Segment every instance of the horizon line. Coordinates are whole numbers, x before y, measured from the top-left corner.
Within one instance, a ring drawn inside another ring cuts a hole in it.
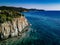
[[[47,10],[47,9],[35,8],[28,8],[20,6],[10,6],[6,5],[6,7],[13,7],[20,8],[31,9],[43,10],[47,11],[60,11],[60,9],[56,10],[58,9],[49,9]],[[5,6],[4,4],[3,6]],[[1,5],[0,7],[2,7]]]

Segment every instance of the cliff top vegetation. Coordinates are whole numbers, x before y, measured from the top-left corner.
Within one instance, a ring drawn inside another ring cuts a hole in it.
[[[22,10],[19,11],[21,12],[17,11],[17,9],[15,9],[11,7],[12,8],[8,7],[10,8],[6,7],[2,7],[2,9],[0,6],[0,23],[2,23],[6,21],[10,21],[14,18],[22,16],[23,16],[25,15],[21,14]]]

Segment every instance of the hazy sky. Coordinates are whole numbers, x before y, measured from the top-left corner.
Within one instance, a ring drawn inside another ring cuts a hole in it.
[[[35,8],[39,9],[52,10],[60,10],[60,0],[0,0],[0,6],[14,6],[27,8]]]

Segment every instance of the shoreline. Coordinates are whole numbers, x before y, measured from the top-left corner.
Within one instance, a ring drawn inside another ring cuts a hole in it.
[[[22,34],[17,36],[6,38],[8,39],[1,39],[0,41],[2,41],[12,38],[17,37],[17,38],[23,35],[23,33],[26,33],[29,29],[31,25],[32,24],[28,24],[28,26],[26,26],[20,33]]]

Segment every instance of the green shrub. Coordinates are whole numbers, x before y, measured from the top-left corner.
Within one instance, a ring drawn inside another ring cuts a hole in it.
[[[0,23],[2,23],[6,21],[10,21],[14,18],[21,17],[19,16],[24,16],[24,15],[18,12],[13,10],[14,11],[8,10],[2,10],[2,12],[0,12]]]

